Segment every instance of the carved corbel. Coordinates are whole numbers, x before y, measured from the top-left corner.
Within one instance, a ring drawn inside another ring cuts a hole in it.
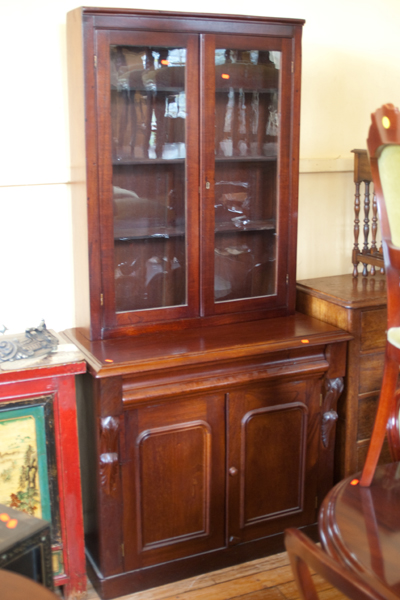
[[[337,401],[342,392],[344,387],[343,378],[338,377],[334,379],[325,379],[325,392],[322,407],[322,411],[321,434],[323,446],[328,448],[330,433],[332,428],[335,424],[338,418],[336,410]]]
[[[110,416],[100,419],[100,447],[101,451],[100,456],[100,481],[102,489],[107,495],[111,495],[117,491],[117,480],[119,459],[118,454],[119,420]]]

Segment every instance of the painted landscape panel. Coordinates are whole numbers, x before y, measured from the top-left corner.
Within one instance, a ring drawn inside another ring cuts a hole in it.
[[[38,518],[51,520],[45,429],[44,412],[43,406],[20,407],[12,409],[9,403],[4,409],[0,406],[0,503],[23,511]]]

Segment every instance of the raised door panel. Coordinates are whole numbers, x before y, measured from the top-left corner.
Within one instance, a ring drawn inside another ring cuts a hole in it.
[[[224,450],[224,394],[175,401],[131,410],[126,413],[126,433],[125,442],[128,454],[123,468],[124,498],[125,570],[131,570],[222,547],[225,539],[224,512],[225,495],[223,486],[225,469]]]
[[[234,544],[277,533],[289,526],[310,524],[316,521],[315,499],[317,492],[317,481],[315,470],[318,456],[319,400],[320,380],[309,380],[234,392],[229,395],[229,432],[228,453],[229,527],[230,543]]]

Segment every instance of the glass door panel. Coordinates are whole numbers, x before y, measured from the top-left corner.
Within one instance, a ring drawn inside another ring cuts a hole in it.
[[[281,51],[240,50],[233,47],[215,49],[215,184],[214,275],[214,302],[219,302],[275,295],[277,291],[277,233],[278,189],[277,182],[280,129],[280,73]]]
[[[186,140],[186,47],[110,45],[110,75],[114,244],[115,309],[120,312],[178,306],[187,304],[186,199],[185,176]]]

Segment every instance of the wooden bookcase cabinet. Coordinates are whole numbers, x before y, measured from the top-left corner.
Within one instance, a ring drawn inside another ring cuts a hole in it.
[[[68,25],[73,177],[78,327],[66,334],[83,351],[89,367],[84,381],[80,421],[87,552],[90,575],[102,598],[114,597],[282,550],[285,526],[314,527],[319,503],[332,484],[335,405],[342,386],[348,333],[295,312],[295,298],[301,21],[260,18],[84,8],[68,14]]]
[[[72,177],[76,259],[77,323],[89,339],[101,339],[156,329],[199,326],[199,321],[216,324],[293,314],[295,306],[299,121],[301,62],[301,36],[303,21],[85,8],[68,13]]]

